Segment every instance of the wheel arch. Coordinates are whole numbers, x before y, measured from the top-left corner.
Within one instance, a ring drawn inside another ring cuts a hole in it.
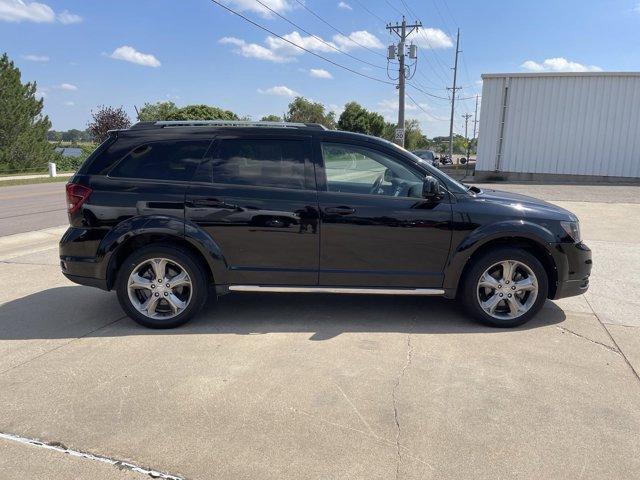
[[[126,220],[114,228],[102,241],[98,250],[99,255],[104,258],[104,277],[109,290],[113,288],[120,265],[132,252],[141,247],[155,243],[174,245],[182,248],[191,253],[203,266],[209,283],[226,283],[226,263],[218,246],[208,234],[196,226],[175,217],[156,216],[158,217],[136,217]]]
[[[549,289],[548,298],[553,298],[556,292],[558,277],[558,267],[552,253],[550,244],[553,240],[553,234],[542,227],[533,224],[527,228],[504,231],[495,231],[490,234],[474,237],[470,236],[461,243],[452,256],[445,274],[444,284],[447,297],[454,298],[458,293],[460,287],[471,266],[475,260],[488,251],[500,247],[520,248],[534,255],[542,264],[547,275]]]

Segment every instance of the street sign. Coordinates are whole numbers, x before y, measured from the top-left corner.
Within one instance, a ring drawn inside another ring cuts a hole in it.
[[[405,129],[401,128],[397,128],[395,131],[395,137],[396,141],[404,141],[404,139]]]

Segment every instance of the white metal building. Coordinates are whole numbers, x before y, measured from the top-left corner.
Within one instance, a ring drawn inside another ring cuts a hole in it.
[[[484,74],[476,175],[480,178],[500,177],[525,179],[532,178],[552,178],[556,175],[586,176],[601,179],[640,178],[640,72],[628,73],[595,72],[591,73],[544,73]]]

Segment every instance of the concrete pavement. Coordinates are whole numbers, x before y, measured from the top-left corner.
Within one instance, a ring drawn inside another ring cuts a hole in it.
[[[562,190],[555,195],[580,201],[554,201],[579,215],[586,241],[594,251],[593,285],[586,296],[548,303],[537,319],[516,330],[489,329],[466,319],[454,302],[433,298],[416,298],[235,294],[211,303],[193,323],[173,331],[148,331],[124,317],[113,294],[70,284],[59,273],[54,230],[0,239],[0,278],[27,280],[5,282],[0,298],[0,431],[62,444],[69,448],[125,461],[186,478],[422,478],[640,478],[640,380],[640,307],[635,294],[640,288],[640,240],[630,232],[640,221],[637,204],[606,204],[597,197]],[[45,465],[51,478],[120,478],[121,470],[78,459],[26,445],[0,443],[0,477],[28,478]]]

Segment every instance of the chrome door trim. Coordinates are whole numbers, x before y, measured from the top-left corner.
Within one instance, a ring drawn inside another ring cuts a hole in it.
[[[388,288],[356,288],[352,287],[348,288],[328,287],[303,287],[281,286],[236,285],[229,285],[229,291],[250,292],[281,293],[319,293],[342,294],[362,294],[385,295],[412,295],[433,296],[444,295],[445,291],[440,289],[415,288],[417,289],[403,288],[390,289]]]

